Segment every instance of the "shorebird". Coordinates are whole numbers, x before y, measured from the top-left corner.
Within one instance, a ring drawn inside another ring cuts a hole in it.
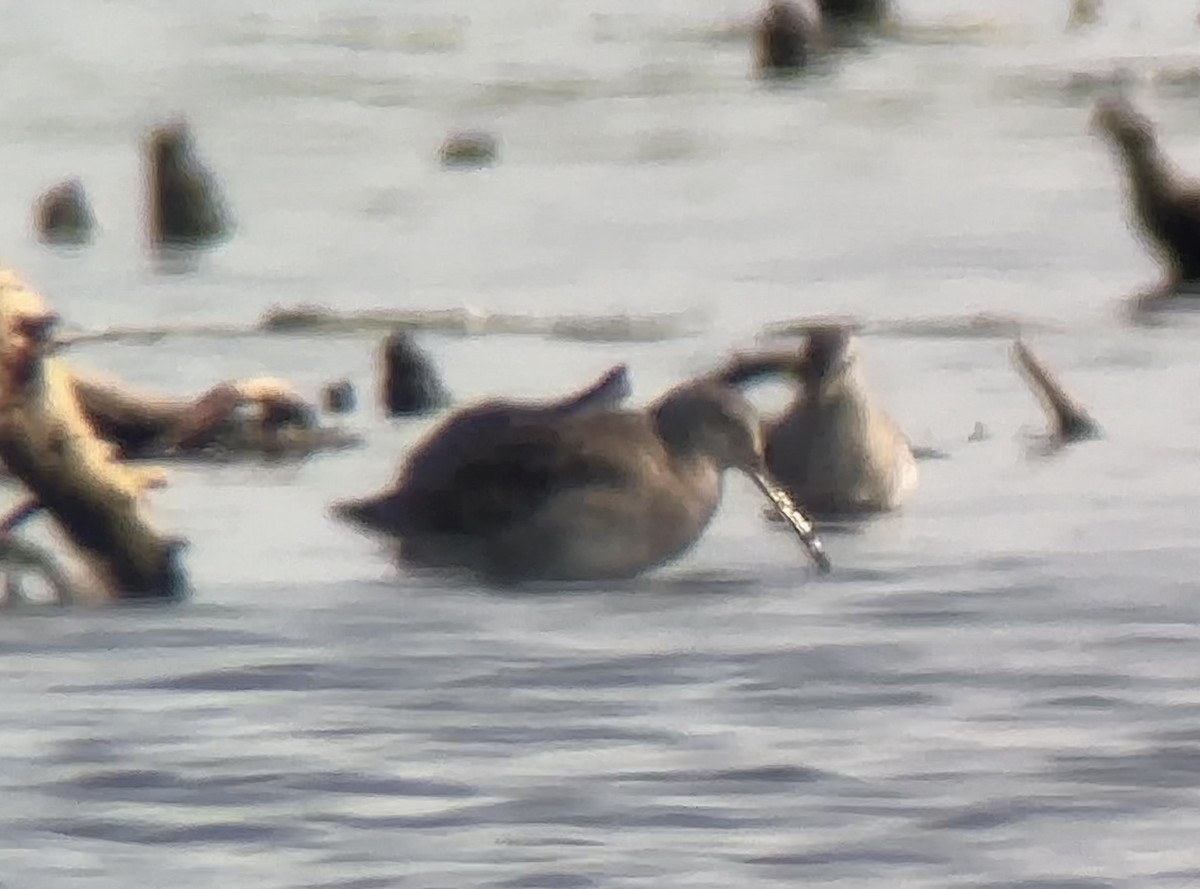
[[[750,403],[734,389],[703,379],[677,387],[642,411],[596,407],[596,386],[589,397],[539,407],[495,404],[471,417],[456,416],[432,434],[412,458],[394,487],[373,498],[334,504],[337,516],[399,539],[401,558],[415,564],[470,569],[495,582],[598,580],[628,578],[667,563],[692,549],[720,505],[724,470],[737,468],[750,476],[799,535],[824,571],[829,563],[812,525],[764,474],[760,423]]]
[[[1161,286],[1137,299],[1141,307],[1152,308],[1171,296],[1194,296],[1200,293],[1181,292],[1181,285],[1200,285],[1200,186],[1180,175],[1162,151],[1153,124],[1124,96],[1112,96],[1097,101],[1092,117],[1093,126],[1117,152],[1123,164],[1136,229],[1141,238],[1165,264],[1166,278]]]
[[[790,380],[797,388],[790,407],[767,425],[765,454],[768,471],[800,506],[823,518],[894,510],[918,483],[918,470],[909,440],[867,389],[856,352],[854,338],[849,328],[841,325],[810,326],[806,343],[800,351],[779,351],[736,354],[714,377],[727,384],[738,385],[775,375]]]

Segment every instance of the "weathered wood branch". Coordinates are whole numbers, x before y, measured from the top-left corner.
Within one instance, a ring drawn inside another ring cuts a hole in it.
[[[71,372],[60,360],[47,355],[54,316],[37,295],[23,286],[13,274],[0,272],[0,458],[48,513],[114,598],[147,598],[176,597],[186,592],[186,579],[178,558],[183,542],[161,532],[147,519],[143,492],[164,482],[159,470],[135,468],[116,459],[113,446],[100,438],[85,416]]]
[[[1063,444],[1098,437],[1100,433],[1099,426],[1082,406],[1073,399],[1042,361],[1036,357],[1024,343],[1018,340],[1012,347],[1012,359],[1045,409],[1049,422],[1049,434],[1056,443]]]
[[[319,450],[349,446],[358,443],[358,438],[341,430],[320,425],[316,411],[284,381],[266,378],[219,383],[193,400],[131,390],[127,385],[72,371],[75,392],[85,416],[101,438],[115,445],[125,459],[163,459],[200,456],[206,453],[303,456]]]

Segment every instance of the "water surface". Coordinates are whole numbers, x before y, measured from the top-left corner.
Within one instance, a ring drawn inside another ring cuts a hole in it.
[[[617,361],[629,361],[639,402],[782,322],[830,313],[861,319],[868,377],[915,441],[944,451],[903,513],[827,538],[836,573],[818,581],[791,538],[763,527],[754,490],[738,479],[704,542],[678,565],[624,586],[511,596],[394,568],[375,544],[326,517],[330,500],[383,486],[427,422],[387,422],[370,406],[351,420],[368,445],[290,466],[179,467],[154,503],[163,524],[187,536],[195,597],[181,607],[18,613],[1,620],[0,883],[21,888],[163,886],[554,889],[803,885],[1057,889],[1195,886],[1200,876],[1200,653],[1195,516],[1200,479],[1200,360],[1195,319],[1136,329],[1120,318],[1119,299],[1156,280],[1156,267],[1127,229],[1115,162],[1086,128],[1091,97],[1112,82],[1128,82],[1183,169],[1200,170],[1194,3],[1112,3],[1104,26],[1067,36],[1064,4],[1042,0],[902,0],[897,32],[798,84],[771,89],[751,79],[743,24],[754,4],[645,2],[495,4],[361,0],[296,4],[49,0],[4,4],[0,228],[3,255],[81,331],[177,328],[176,336],[80,342],[71,359],[146,386],[187,394],[234,375],[283,375],[307,393],[344,374],[370,393],[377,331],[213,336],[214,325],[249,331],[273,305],[525,318],[499,334],[480,324],[436,325],[422,336],[457,397],[568,392]],[[165,274],[142,248],[137,142],[148,125],[184,111],[238,218],[238,237],[182,274]],[[1017,328],[1102,424],[1107,436],[1049,459],[1029,459],[1022,436],[1043,421],[1006,353]],[[104,231],[87,251],[43,249],[27,231],[33,196],[67,174],[83,177]],[[435,159],[442,136],[459,127],[486,127],[501,138],[502,161],[487,171],[442,172]],[[991,437],[967,443],[977,421]]]

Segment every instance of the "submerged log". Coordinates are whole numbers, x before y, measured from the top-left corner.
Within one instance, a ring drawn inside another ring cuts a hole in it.
[[[320,426],[316,411],[284,381],[268,378],[219,383],[198,397],[190,399],[134,391],[122,383],[76,372],[73,379],[76,395],[87,418],[100,437],[116,446],[125,459],[167,459],[242,454],[260,456],[305,456],[319,450],[349,446],[358,443],[358,438],[339,429]]]
[[[133,467],[118,460],[113,446],[99,438],[83,412],[69,368],[60,360],[49,356],[51,332],[57,317],[10,272],[0,272],[0,458],[50,515],[94,573],[106,592],[114,598],[173,598],[187,593],[187,582],[179,558],[183,542],[156,529],[146,516],[144,492],[165,482],[159,469]]]

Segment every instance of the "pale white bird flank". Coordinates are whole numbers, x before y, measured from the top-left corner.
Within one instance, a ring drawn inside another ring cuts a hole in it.
[[[838,325],[811,327],[802,351],[737,354],[717,376],[729,383],[747,383],[766,376],[776,376],[792,381],[796,388],[794,399],[787,409],[767,425],[765,453],[768,471],[801,506],[820,516],[858,515],[897,509],[917,485],[919,473],[909,441],[868,387],[857,341],[848,328]]]

